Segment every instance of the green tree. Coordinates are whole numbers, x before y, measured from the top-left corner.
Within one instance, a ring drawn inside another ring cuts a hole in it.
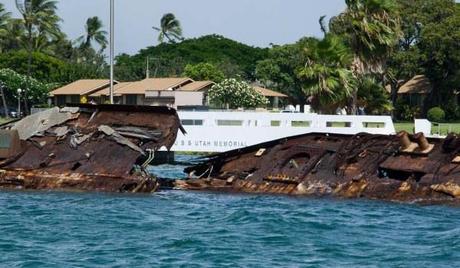
[[[4,92],[6,96],[6,101],[9,106],[16,106],[17,104],[18,94],[17,89],[24,89],[27,87],[29,90],[29,94],[27,95],[28,103],[32,104],[46,104],[49,92],[56,85],[43,83],[33,78],[22,75],[10,69],[0,69],[0,82],[4,87]]]
[[[397,91],[400,86],[415,75],[423,74],[429,78],[433,86],[433,90],[426,100],[424,107],[417,107],[425,115],[429,107],[448,103],[455,98],[454,91],[458,89],[460,60],[458,39],[460,35],[459,31],[460,5],[453,0],[398,0],[401,17],[402,30],[403,34],[397,50],[390,56],[388,74],[392,87],[392,102],[400,107],[397,114],[405,116],[401,111],[416,109],[397,99]]]
[[[16,6],[20,14],[21,12],[23,25],[26,33],[24,45],[29,53],[28,60],[28,70],[27,75],[31,78],[31,71],[32,55],[33,51],[40,51],[50,43],[49,39],[63,35],[58,24],[60,19],[56,14],[56,1],[48,0],[16,0]],[[27,113],[29,109],[27,101],[29,100],[28,95],[29,87],[24,87],[24,106]]]
[[[56,13],[57,8],[56,6],[57,2],[50,0],[16,0],[16,6],[22,16],[22,22],[26,33],[25,40],[25,46],[28,51],[41,50],[48,44],[50,39],[59,37],[62,33],[59,26],[60,19]]]
[[[67,38],[66,36],[62,36],[62,37],[58,39],[49,46],[48,50],[48,54],[67,62],[72,61],[75,54],[79,49],[74,47],[72,41],[68,39]]]
[[[410,79],[414,76],[425,72],[423,65],[425,56],[418,46],[423,29],[429,24],[436,23],[453,14],[455,8],[451,1],[447,0],[432,0],[428,1],[422,0],[398,0],[399,13],[404,14],[401,18],[401,28],[402,34],[397,49],[391,55],[388,62],[388,67],[386,75],[388,84],[391,86],[391,98],[393,105],[397,105],[397,92],[404,82]]]
[[[350,97],[356,82],[349,68],[352,58],[350,51],[341,38],[328,33],[324,39],[313,42],[305,49],[307,57],[307,61],[303,68],[299,68],[298,75],[303,83],[303,90],[307,96],[313,97],[313,109],[325,113],[334,113],[337,108],[345,106],[347,98]]]
[[[189,64],[185,66],[184,75],[185,76],[189,77],[195,80],[202,80],[200,81],[209,80],[218,83],[219,83],[226,78],[223,72],[214,65],[210,63],[200,63],[195,65]]]
[[[6,33],[2,39],[1,42],[3,46],[3,50],[4,52],[8,51],[24,49],[24,41],[25,31],[23,25],[22,19],[16,19],[12,18],[14,19],[10,19],[6,26]]]
[[[267,57],[268,49],[249,46],[218,35],[210,35],[197,38],[189,39],[176,43],[164,43],[143,49],[136,55],[121,54],[116,57],[116,77],[123,81],[131,81],[145,78],[146,59],[149,58],[150,66],[150,75],[159,77],[174,76],[179,76],[183,75],[186,65],[189,64],[195,65],[203,62],[210,63],[217,67],[223,72],[226,77],[231,77],[240,76],[246,80],[253,81],[255,78],[255,70],[257,62]]]
[[[0,52],[3,52],[4,48],[5,50],[5,45],[4,41],[8,33],[8,23],[10,22],[11,18],[11,13],[6,11],[3,4],[1,2],[0,5]]]
[[[369,75],[362,79],[358,80],[358,105],[365,108],[366,114],[377,115],[388,114],[393,110],[393,106],[390,101],[389,95],[381,83],[371,76]]]
[[[227,79],[213,86],[208,92],[209,99],[211,103],[228,108],[232,109],[241,108],[253,108],[266,106],[268,104],[268,100],[247,83],[239,80],[231,78],[233,79]]]
[[[256,78],[266,86],[277,90],[290,96],[293,103],[302,105],[306,103],[307,97],[303,91],[303,83],[298,75],[298,70],[304,66],[308,59],[308,58],[305,52],[309,47],[318,42],[318,40],[314,38],[304,38],[293,44],[278,46],[273,46],[269,51],[268,56],[264,59],[258,62],[255,73]]]
[[[14,70],[18,73],[23,75],[27,75],[29,68],[30,68],[32,76],[30,76],[42,81],[52,82],[59,80],[58,73],[65,66],[65,62],[55,58],[47,55],[40,52],[32,52],[32,59],[30,62],[30,66],[28,61],[29,55],[27,51],[21,50],[19,51],[13,51],[6,53],[0,54],[0,68],[8,68]],[[22,88],[26,89],[27,87]]]
[[[82,49],[89,49],[92,45],[93,40],[101,47],[101,51],[104,51],[106,48],[108,43],[107,38],[107,32],[103,28],[103,24],[101,20],[96,16],[87,19],[86,23],[85,28],[86,33],[77,39],[77,42],[79,42]]]
[[[48,83],[52,83],[54,82],[64,84],[80,79],[87,79],[106,78],[108,73],[106,63],[80,62],[75,62],[70,59],[63,60],[40,52],[32,52],[31,71],[32,77],[40,81]],[[23,50],[18,51],[8,51],[10,52],[0,54],[0,68],[6,68],[11,69],[22,75],[27,75],[29,66],[28,61],[28,53]]]
[[[153,29],[159,32],[158,40],[161,44],[165,41],[165,37],[169,42],[183,41],[182,32],[182,28],[180,22],[175,16],[175,15],[171,13],[167,13],[161,18],[160,25],[159,27],[153,27]]]
[[[396,46],[401,35],[399,14],[395,0],[346,0],[347,8],[344,12],[331,20],[330,25],[332,32],[343,35],[346,39],[354,55],[352,66],[353,73],[359,80],[366,74],[372,73],[383,74],[385,70],[385,64],[391,52]],[[352,112],[355,113],[358,99],[357,95],[358,91],[356,88],[353,92],[352,105]]]
[[[428,99],[428,104],[424,109],[437,105],[442,106],[454,97],[460,83],[460,6],[453,1],[445,0],[444,2],[445,12],[441,12],[444,17],[438,21],[428,22],[422,25],[419,39],[417,43],[417,47],[423,56],[421,63],[425,71],[425,74],[430,80],[433,85],[433,90]]]

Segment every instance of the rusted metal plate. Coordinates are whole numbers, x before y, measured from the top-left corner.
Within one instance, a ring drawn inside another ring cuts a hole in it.
[[[451,162],[460,152],[460,139],[453,135],[444,140],[440,139],[426,139],[420,134],[411,136],[407,135],[389,136],[362,134],[352,136],[342,135],[317,134],[313,133],[279,140],[211,156],[207,161],[184,170],[191,175],[188,180],[177,183],[177,187],[183,189],[233,191],[256,193],[267,193],[322,196],[326,195],[349,198],[361,198],[393,200],[408,202],[423,202],[460,203],[460,165]],[[421,147],[431,149],[423,153],[417,151],[413,153],[403,152],[404,144],[400,144],[403,136],[405,143],[416,143]],[[262,155],[257,153],[261,148],[266,149]]]
[[[20,152],[16,156],[0,160],[0,187],[17,187],[29,189],[41,189],[45,188],[82,190],[111,191],[151,192],[158,188],[158,184],[155,179],[150,177],[144,169],[147,160],[151,160],[154,152],[162,147],[171,148],[181,127],[176,110],[165,107],[148,107],[109,105],[82,105],[68,109],[57,110],[58,118],[69,118],[63,122],[49,119],[49,122],[58,122],[58,124],[47,124],[47,115],[35,116],[44,122],[37,124],[37,131],[30,129],[25,131],[27,139],[23,140]],[[17,128],[21,131],[25,123],[20,121],[15,125],[6,127]],[[100,127],[105,125],[104,132]],[[107,129],[111,129],[111,133],[107,133]]]

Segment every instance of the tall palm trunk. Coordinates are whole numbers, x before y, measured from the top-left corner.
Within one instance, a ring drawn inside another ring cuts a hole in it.
[[[363,63],[359,57],[355,55],[352,64],[351,68],[354,78],[358,80],[362,78],[365,72]],[[358,92],[359,88],[357,88],[359,84],[360,83],[356,83],[355,87],[352,92],[351,99],[350,108],[350,112],[352,115],[356,115],[358,111]]]

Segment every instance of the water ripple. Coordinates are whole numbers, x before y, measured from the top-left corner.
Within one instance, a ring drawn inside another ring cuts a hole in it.
[[[271,196],[231,195],[171,191],[148,195],[134,196],[128,195],[78,194],[47,192],[0,192],[0,267],[123,267],[130,266],[153,267],[264,267],[271,266],[294,267],[415,267],[454,267],[460,265],[460,209],[440,206],[421,206],[365,201],[311,199]]]

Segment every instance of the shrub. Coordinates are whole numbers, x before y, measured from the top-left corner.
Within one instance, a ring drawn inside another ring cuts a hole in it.
[[[444,107],[445,115],[445,120],[450,121],[458,120],[460,117],[460,108],[453,99],[450,99],[447,104],[448,105],[442,106]]]
[[[439,107],[434,107],[430,109],[427,114],[428,119],[433,122],[442,122],[445,118],[445,114],[444,110]]]
[[[196,65],[187,64],[185,68],[184,75],[185,76],[189,77],[194,80],[210,80],[215,82],[218,83],[222,82],[225,78],[225,76],[223,72],[218,68],[214,65],[210,63],[200,63]]]
[[[421,112],[419,107],[415,106],[410,106],[407,102],[400,98],[399,97],[395,105],[395,114],[397,119],[403,121],[413,121],[415,118],[420,117]]]
[[[0,85],[3,86],[6,99],[7,103],[11,105],[15,105],[17,103],[18,95],[17,89],[27,90],[28,103],[32,105],[37,104],[42,104],[47,102],[48,94],[51,89],[57,86],[54,84],[49,84],[43,83],[31,77],[24,75],[18,73],[10,69],[0,69]],[[24,92],[21,97],[25,96]]]
[[[239,81],[235,79],[227,79],[215,85],[208,91],[208,95],[211,102],[212,103],[225,106],[232,109],[239,108],[251,108],[262,107],[268,104],[268,99],[255,90],[252,86],[243,81]]]
[[[58,59],[40,52],[32,52],[31,64],[30,69],[32,77],[40,81],[47,81],[45,82],[55,81],[59,79],[59,71],[67,65],[64,62]],[[22,75],[28,74],[28,60],[29,56],[27,51],[22,50],[18,51],[14,51],[0,54],[0,68],[5,68],[13,70],[18,73]]]

